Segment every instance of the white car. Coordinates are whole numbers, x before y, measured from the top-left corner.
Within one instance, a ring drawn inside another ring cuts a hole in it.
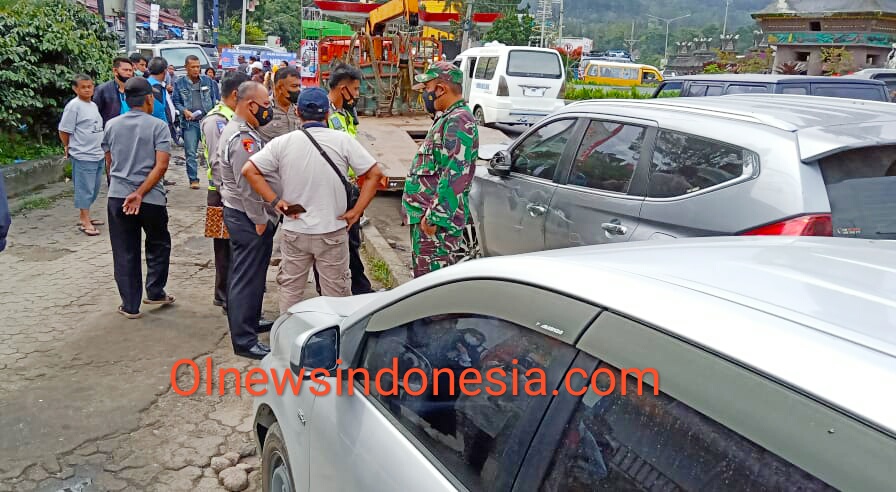
[[[271,336],[272,351],[260,365],[277,383],[256,384],[255,425],[265,491],[632,490],[893,490],[896,456],[896,252],[891,243],[830,238],[757,237],[753,238],[707,238],[579,248],[472,261],[429,274],[386,293],[344,298],[318,298],[299,303],[277,322]],[[302,374],[304,383],[297,396],[282,375]]]

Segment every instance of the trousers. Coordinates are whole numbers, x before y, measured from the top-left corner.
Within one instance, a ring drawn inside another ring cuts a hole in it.
[[[258,236],[254,224],[243,211],[224,206],[224,221],[230,236],[230,264],[227,288],[227,313],[231,339],[234,349],[249,349],[257,343],[257,335],[258,321],[261,317],[267,270],[273,250],[273,241],[276,225],[269,221],[263,234]]]

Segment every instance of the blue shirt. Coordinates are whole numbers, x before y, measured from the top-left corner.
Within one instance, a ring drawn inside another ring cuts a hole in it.
[[[130,108],[127,103],[126,100],[125,96],[123,93],[119,92],[119,97],[121,105],[120,114],[124,114],[128,112],[129,112]]]
[[[153,116],[168,124],[166,99],[167,95],[167,90],[163,84],[153,77],[149,77],[148,80],[153,90],[154,96]]]

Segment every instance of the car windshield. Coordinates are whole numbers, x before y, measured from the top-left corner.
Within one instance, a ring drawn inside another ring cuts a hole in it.
[[[185,60],[187,56],[194,55],[198,57],[202,66],[208,66],[205,55],[201,47],[197,46],[193,47],[164,48],[160,49],[160,56],[166,59],[170,65],[172,65],[176,68],[183,68],[185,65]]]
[[[508,76],[542,78],[554,78],[558,79],[563,77],[563,71],[561,65],[559,56],[555,53],[525,50],[514,50],[509,53],[507,72]]]
[[[871,239],[896,239],[896,189],[896,146],[878,146],[846,151],[821,159],[820,166],[830,202],[833,236]]]

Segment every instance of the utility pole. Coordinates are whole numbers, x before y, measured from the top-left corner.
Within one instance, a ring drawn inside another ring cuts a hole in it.
[[[198,25],[197,40],[201,42],[204,41],[204,35],[203,31],[205,24],[204,0],[196,0],[197,10],[197,23]]]
[[[727,32],[727,21],[729,9],[729,7],[733,0],[725,0],[725,12],[723,24],[722,35],[723,37]]]
[[[540,38],[539,47],[544,47],[545,43],[545,35],[547,16],[548,10],[551,10],[552,3],[551,0],[541,0],[541,11],[542,17],[540,33]]]
[[[219,18],[219,0],[213,0],[212,25],[212,32],[213,42],[216,48],[218,44]]]
[[[691,16],[690,13],[683,16],[678,17],[670,19],[661,18],[647,13],[647,16],[666,23],[665,45],[664,52],[664,65],[668,63],[668,48],[670,28],[670,24],[675,21]]]
[[[462,52],[469,49],[470,39],[470,33],[472,29],[472,16],[474,4],[474,1],[471,0],[467,2],[465,16],[461,21],[462,35],[462,41],[461,50]]]
[[[559,10],[558,33],[558,42],[563,40],[563,17],[564,13],[563,0],[559,0]]]
[[[126,50],[129,55],[136,50],[136,19],[135,0],[126,0],[125,5],[127,29],[126,42]]]
[[[631,34],[630,39],[626,39],[625,41],[628,46],[630,55],[634,56],[634,49],[635,45],[640,41],[635,38],[634,34],[635,30],[635,23],[633,20],[632,25]]]
[[[243,0],[242,5],[242,9],[241,32],[241,44],[246,44],[246,28],[247,6],[247,0]]]

